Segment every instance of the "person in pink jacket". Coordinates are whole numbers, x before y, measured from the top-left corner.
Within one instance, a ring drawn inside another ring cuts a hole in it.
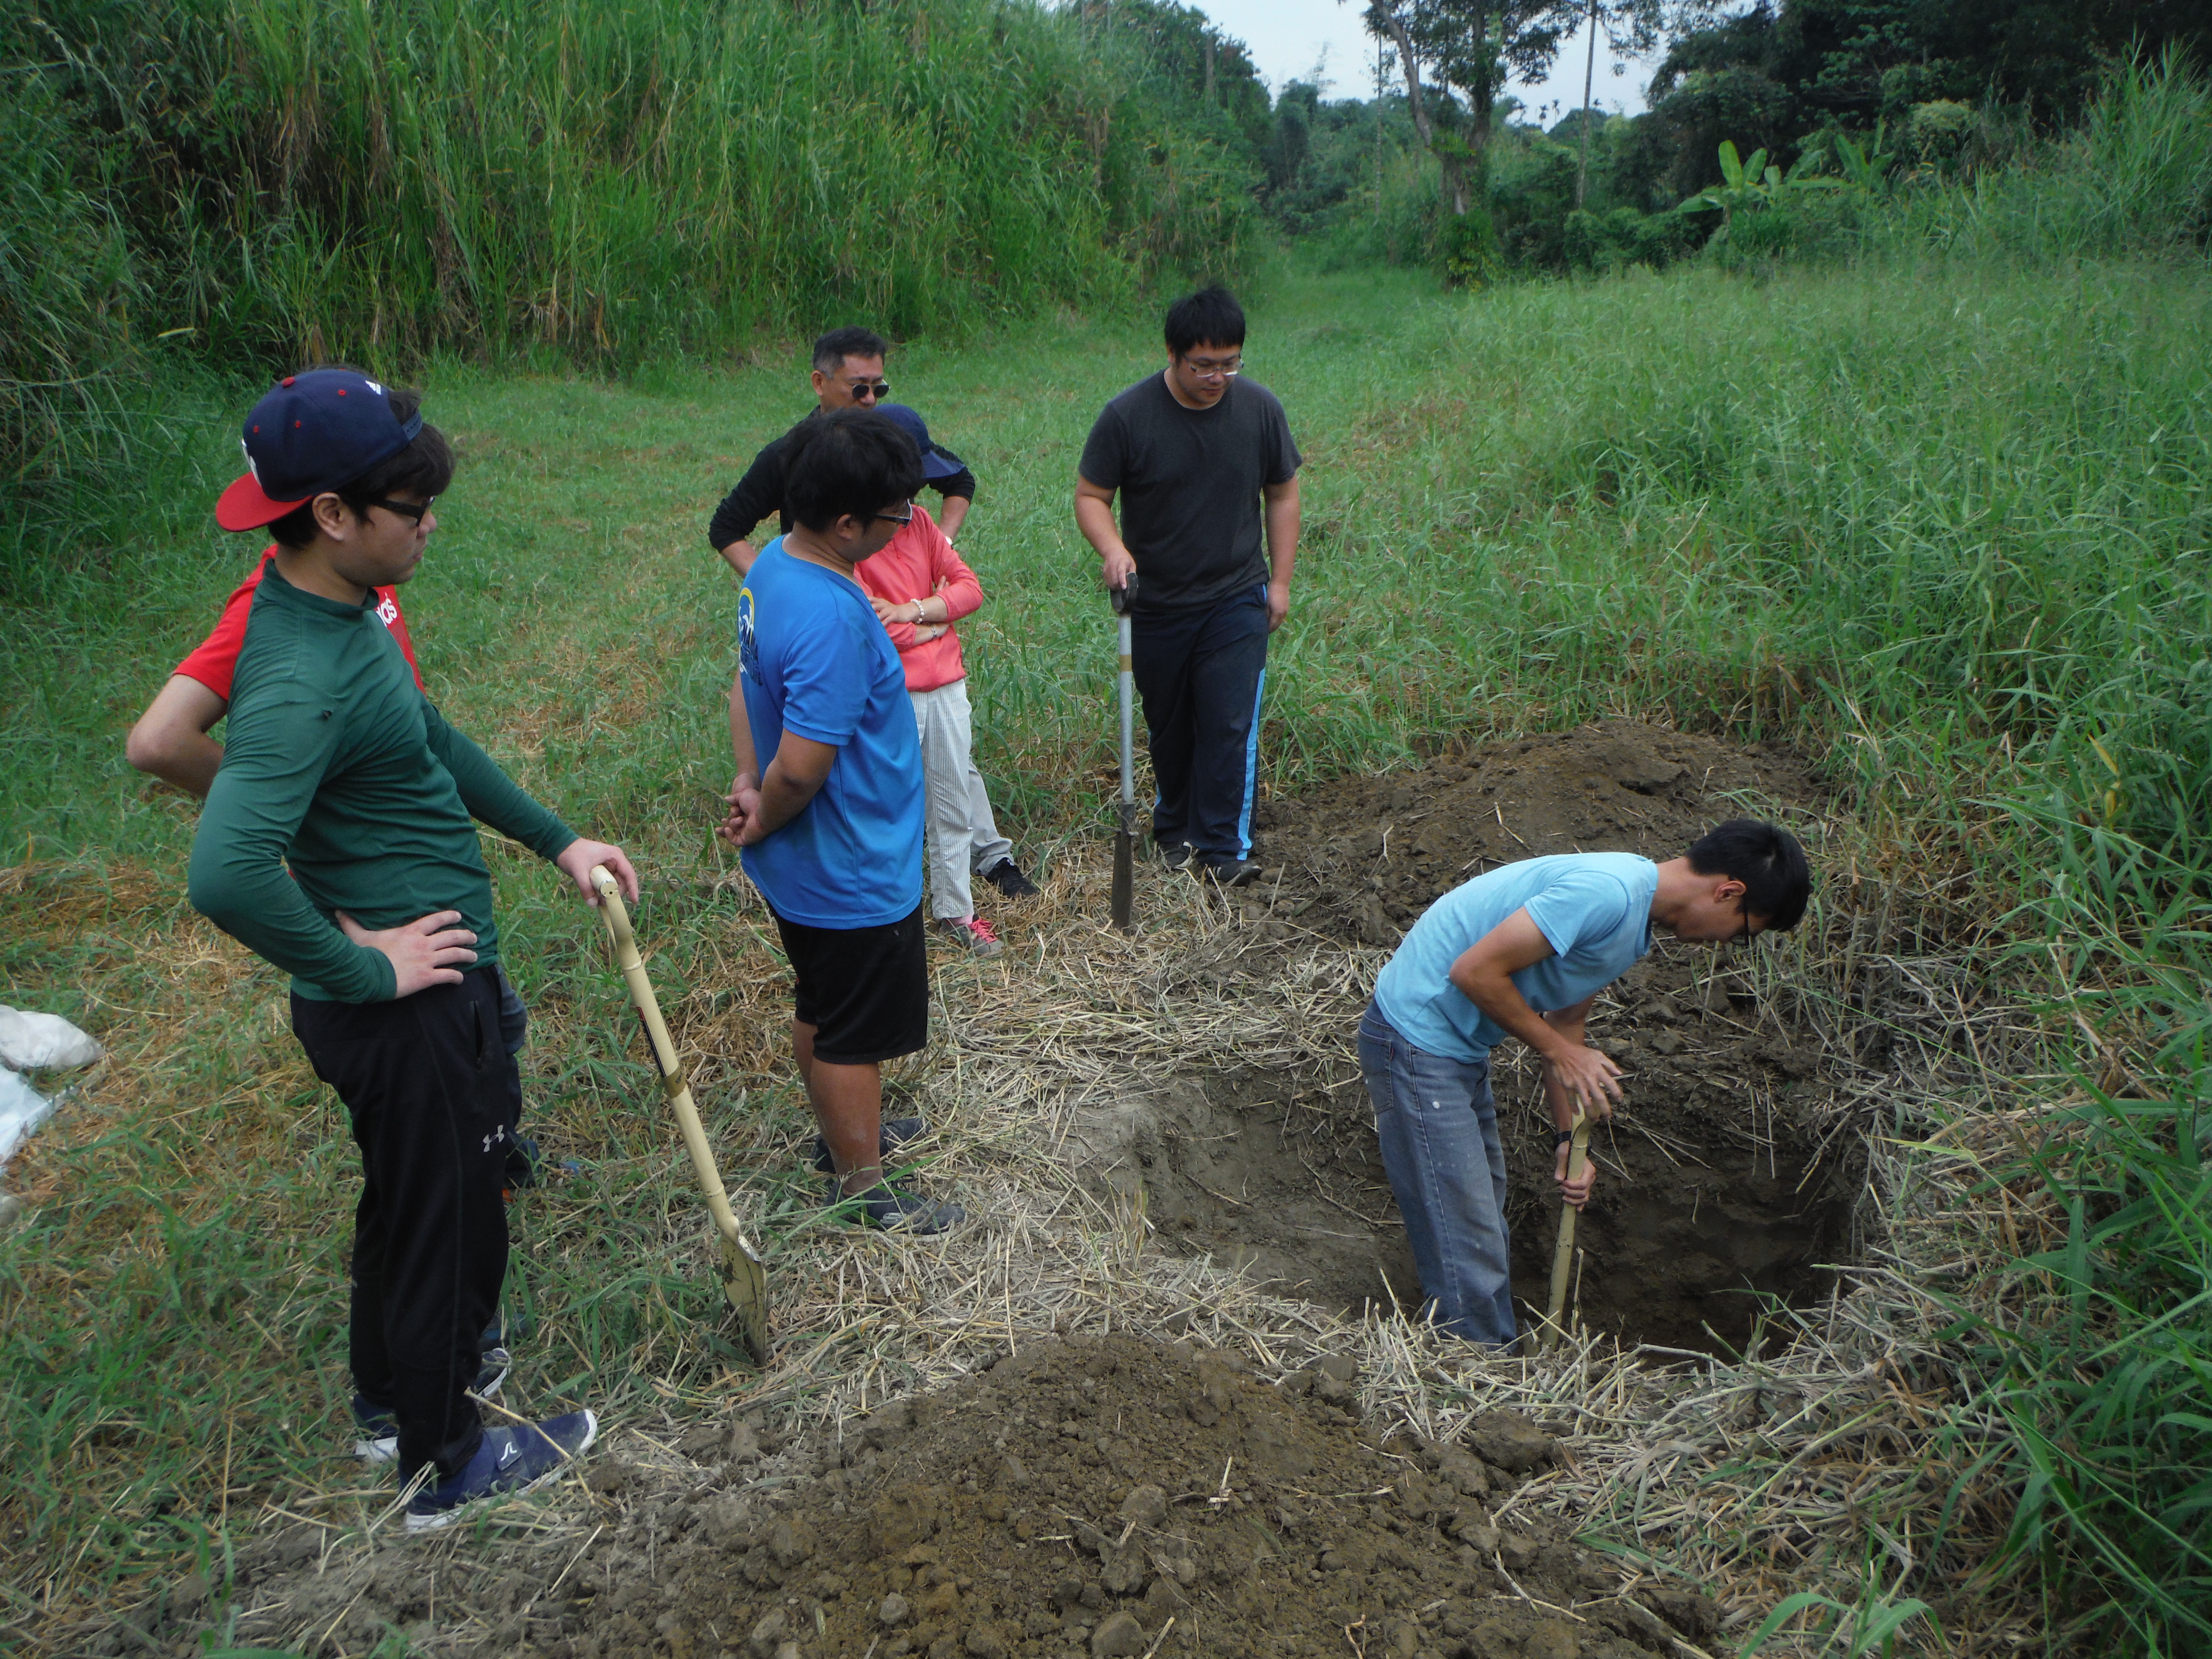
[[[997,830],[985,785],[972,760],[972,720],[961,646],[953,623],[981,605],[980,583],[926,510],[915,504],[911,518],[885,547],[855,567],[855,574],[899,652],[918,725],[925,775],[930,896],[934,927],[977,956],[995,956],[1003,948],[989,922],[975,915],[970,878],[978,874],[1008,897],[1032,896],[1038,890],[1013,860],[1012,843]],[[920,415],[903,405],[890,404],[880,410],[908,430],[920,448],[926,476],[938,458]]]

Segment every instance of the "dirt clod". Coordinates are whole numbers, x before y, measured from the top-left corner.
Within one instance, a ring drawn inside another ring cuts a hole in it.
[[[1132,1613],[1123,1611],[1115,1613],[1102,1622],[1092,1634],[1090,1645],[1094,1659],[1129,1659],[1144,1652],[1147,1644],[1146,1632]]]
[[[1524,1474],[1550,1461],[1556,1449],[1555,1440],[1518,1412],[1498,1409],[1476,1417],[1468,1437],[1475,1451],[1488,1463],[1512,1474]]]

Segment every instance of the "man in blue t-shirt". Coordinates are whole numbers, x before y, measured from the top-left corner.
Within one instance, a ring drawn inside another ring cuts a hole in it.
[[[1564,1201],[1581,1209],[1594,1186],[1594,1165],[1570,1184],[1566,1146],[1577,1109],[1603,1121],[1621,1097],[1617,1065],[1583,1041],[1585,1021],[1594,998],[1649,950],[1654,924],[1685,941],[1718,942],[1794,927],[1809,898],[1810,872],[1797,841],[1778,826],[1734,818],[1709,831],[1682,856],[1662,864],[1623,853],[1547,856],[1500,866],[1442,896],[1419,920],[1381,974],[1358,1033],[1360,1063],[1375,1109],[1382,1153],[1436,1325],[1471,1342],[1505,1346],[1515,1339],[1505,1215],[1508,1187],[1489,1079],[1489,1051],[1510,1035],[1537,1051],[1557,1134],[1556,1182]]]
[[[927,982],[922,915],[923,776],[916,726],[898,654],[854,574],[854,566],[884,547],[909,518],[924,475],[913,440],[883,414],[851,409],[827,414],[788,455],[784,491],[794,526],[750,563],[738,600],[739,667],[729,704],[737,772],[720,836],[733,845],[774,915],[797,982],[792,1046],[832,1170],[828,1197],[866,1223],[920,1233],[939,1233],[964,1218],[961,1206],[899,1191],[884,1178],[880,1154],[905,1135],[887,1136],[881,1117],[880,1063],[927,1044]]]

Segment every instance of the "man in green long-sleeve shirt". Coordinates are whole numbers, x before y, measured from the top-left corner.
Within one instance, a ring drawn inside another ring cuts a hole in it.
[[[500,1039],[497,926],[474,820],[483,821],[556,864],[595,904],[586,872],[604,863],[634,897],[636,877],[619,848],[582,839],[521,790],[426,700],[394,638],[374,613],[374,589],[410,579],[436,524],[431,501],[451,481],[452,455],[437,428],[422,424],[416,399],[349,371],[325,369],[286,378],[249,415],[243,443],[252,471],[226,490],[216,515],[226,529],[270,528],[278,548],[252,603],[232,689],[226,744],[191,851],[190,897],[212,921],[292,976],[292,1024],[317,1073],[346,1103],[364,1169],[355,1239],[350,1346],[357,1417],[374,1441],[389,1436],[412,1493],[405,1522],[410,1531],[447,1525],[470,1501],[538,1485],[592,1443],[597,1419],[587,1410],[519,1428],[484,1429],[469,1397],[481,1333],[496,1305],[508,1253],[501,1186],[513,1057]]]

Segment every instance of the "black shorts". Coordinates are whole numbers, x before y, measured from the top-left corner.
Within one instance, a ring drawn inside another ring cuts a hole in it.
[[[814,1054],[832,1064],[867,1065],[921,1051],[927,1044],[928,985],[922,909],[919,903],[910,915],[895,923],[850,929],[823,928],[775,917],[779,932],[796,979],[795,1019],[815,1027]]]

